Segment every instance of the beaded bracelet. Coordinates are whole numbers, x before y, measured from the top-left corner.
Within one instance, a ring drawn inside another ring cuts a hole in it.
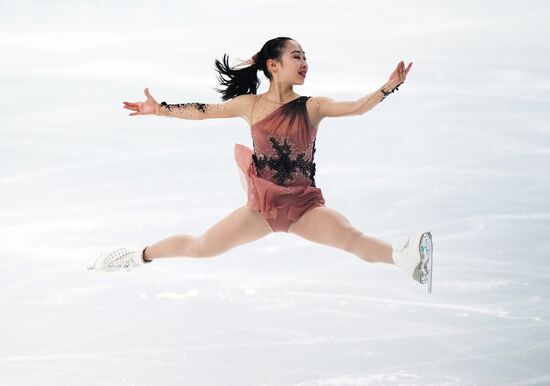
[[[390,91],[387,91],[382,88],[379,89],[383,94],[384,95],[380,102],[385,99],[385,97],[391,93],[399,89],[397,88],[404,82],[401,82],[394,88]]]
[[[163,115],[162,112],[161,108],[164,106],[167,106],[167,103],[164,101],[160,103],[159,106],[157,115],[159,115],[157,116]]]

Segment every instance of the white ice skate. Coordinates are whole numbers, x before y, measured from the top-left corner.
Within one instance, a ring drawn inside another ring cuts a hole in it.
[[[146,247],[142,248],[138,248],[132,245],[122,247],[100,254],[93,266],[86,268],[89,270],[94,270],[98,272],[110,272],[124,269],[129,271],[146,263],[151,263],[153,260],[143,260],[143,252]]]
[[[408,236],[404,237],[400,242],[394,243],[393,248],[392,257],[395,263],[404,271],[407,276],[412,278],[422,284],[428,283],[428,292],[431,293],[432,283],[433,264],[432,241],[432,234],[428,231],[417,232],[413,237]]]

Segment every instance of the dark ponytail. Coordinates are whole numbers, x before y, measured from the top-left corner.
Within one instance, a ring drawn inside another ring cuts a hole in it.
[[[256,94],[260,83],[256,71],[261,70],[270,81],[272,76],[267,69],[266,63],[268,59],[280,59],[286,40],[293,40],[288,37],[277,37],[266,42],[260,50],[248,61],[243,62],[234,67],[229,66],[228,57],[225,53],[222,60],[222,62],[215,60],[216,71],[218,72],[218,80],[222,86],[226,86],[226,90],[214,89],[222,94],[222,100],[226,101],[242,94]],[[250,64],[247,67],[240,69],[235,68],[243,64]],[[222,76],[226,75],[229,79],[226,79]]]

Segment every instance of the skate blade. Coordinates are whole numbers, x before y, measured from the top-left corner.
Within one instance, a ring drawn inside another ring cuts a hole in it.
[[[428,293],[431,293],[432,289],[433,263],[433,247],[432,236],[430,232],[424,232],[421,238],[420,245],[421,263],[420,263],[422,274],[422,284],[428,283]]]
[[[87,266],[87,270],[95,270],[97,271],[96,267],[99,260],[103,257],[104,253],[101,253],[96,259],[95,263],[92,265],[88,267]]]

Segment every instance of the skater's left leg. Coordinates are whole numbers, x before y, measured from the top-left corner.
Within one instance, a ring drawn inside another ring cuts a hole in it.
[[[289,226],[288,232],[298,235],[308,240],[321,244],[332,246],[354,254],[366,261],[371,263],[378,262],[394,264],[392,257],[392,245],[379,239],[364,234],[358,229],[353,226],[345,216],[336,210],[323,206],[319,206],[312,209],[305,213],[297,220]]]

